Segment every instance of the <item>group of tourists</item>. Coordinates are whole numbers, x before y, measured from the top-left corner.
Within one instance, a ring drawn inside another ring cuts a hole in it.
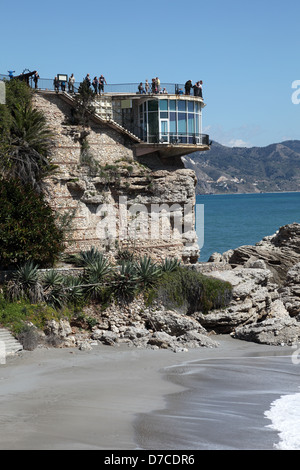
[[[192,88],[194,92],[194,96],[203,97],[202,92],[202,88],[203,82],[204,81],[200,80],[193,85],[191,80],[188,80],[185,84],[185,95],[190,95],[191,93]]]
[[[55,76],[55,77],[53,81],[54,89],[57,93],[61,88],[61,91],[65,91],[66,89],[67,84],[68,86],[68,92],[70,93],[74,93],[75,91],[74,86],[75,82],[75,78],[73,73],[72,73],[69,78],[68,81],[60,76]]]
[[[141,81],[138,86],[138,94],[167,94],[166,88],[162,89],[160,85],[160,81],[158,77],[152,79],[151,86],[149,83],[147,78],[144,85]],[[203,97],[202,93],[202,89],[203,81],[201,80],[197,81],[193,86],[192,80],[188,80],[184,86],[184,91],[176,85],[175,90],[175,94],[180,94],[191,95],[192,89],[194,93],[194,96]]]
[[[90,88],[91,85],[94,89],[95,94],[97,94],[102,95],[100,94],[104,92],[104,84],[108,85],[105,78],[102,74],[98,79],[96,75],[92,81],[91,80],[90,76],[88,73],[85,78],[85,82],[87,83]]]
[[[168,94],[166,88],[161,89],[161,84],[159,78],[157,77],[152,79],[151,84],[150,84],[147,78],[144,85],[141,81],[138,86],[138,94]],[[203,84],[202,80],[197,81],[194,85],[190,79],[184,84],[184,91],[176,85],[175,88],[175,94],[180,94],[191,95],[192,91],[194,95],[203,98],[203,92],[202,88]],[[56,76],[53,82],[55,91],[65,91],[68,85],[68,93],[74,93],[75,78],[73,72],[68,80],[68,81]],[[88,85],[89,87],[93,87],[95,94],[101,95],[104,91],[104,84],[108,85],[105,78],[102,74],[98,79],[96,75],[92,81],[88,73],[84,80]],[[35,72],[33,79],[36,89],[38,86],[38,81],[39,77],[38,72]]]
[[[61,88],[61,91],[66,91],[66,86],[68,86],[68,92],[70,93],[74,93],[75,91],[74,86],[75,82],[75,78],[73,72],[69,77],[68,81],[64,80],[61,76],[57,76],[55,77],[53,82],[55,91],[58,92]],[[96,94],[100,94],[104,92],[104,84],[108,84],[107,83],[103,75],[99,76],[99,80],[96,76],[92,81],[89,74],[87,74],[84,80],[88,85],[89,87],[93,87]]]
[[[165,88],[161,89],[160,83],[160,79],[157,77],[152,79],[151,84],[147,81],[149,80],[147,78],[144,86],[142,82],[139,83],[138,88],[138,93],[141,94],[150,94],[167,93],[167,91]]]

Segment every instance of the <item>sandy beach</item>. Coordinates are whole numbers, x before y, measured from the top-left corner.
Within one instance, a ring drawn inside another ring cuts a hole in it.
[[[216,364],[220,360],[228,359],[237,361],[243,368],[243,358],[287,355],[291,354],[291,348],[264,346],[245,342],[226,337],[216,337],[221,346],[212,349],[201,348],[179,353],[175,353],[168,350],[146,350],[123,347],[98,346],[89,351],[80,351],[76,349],[37,349],[31,352],[25,350],[20,356],[7,359],[6,364],[0,365],[0,450],[95,450],[104,449],[127,450],[152,448],[156,445],[153,436],[164,417],[163,413],[171,403],[168,399],[174,397],[184,397],[188,385],[182,380],[182,370],[200,362],[212,361]],[[213,374],[208,380],[204,373],[203,380],[208,387],[215,387]],[[164,446],[163,437],[160,448],[170,448],[177,445],[169,442]],[[243,375],[244,387],[247,387],[247,377]],[[190,448],[197,448],[193,440]],[[153,416],[156,416],[156,425],[153,424]],[[228,395],[228,383],[224,392]],[[163,410],[158,415],[155,410]],[[276,392],[280,393],[280,386]]]

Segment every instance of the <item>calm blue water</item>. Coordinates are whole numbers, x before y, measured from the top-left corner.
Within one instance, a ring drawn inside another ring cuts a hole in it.
[[[253,245],[258,242],[264,237],[275,233],[283,225],[295,222],[300,223],[300,193],[265,193],[261,194],[221,195],[201,195],[197,196],[197,204],[204,204],[204,245],[201,250],[200,261],[205,262],[213,252],[217,252],[222,253],[227,250],[236,248],[243,245]],[[201,238],[200,229],[197,223],[196,228],[199,240]]]

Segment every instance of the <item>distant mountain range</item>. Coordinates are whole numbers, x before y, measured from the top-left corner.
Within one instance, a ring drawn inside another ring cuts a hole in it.
[[[186,168],[192,169],[196,172],[198,183],[197,181],[196,194],[203,194],[245,193],[264,192],[300,191],[300,141],[294,140],[275,144],[264,147],[257,147],[247,148],[237,147],[233,148],[224,146],[216,142],[212,143],[211,150],[203,152],[196,152],[183,158]]]

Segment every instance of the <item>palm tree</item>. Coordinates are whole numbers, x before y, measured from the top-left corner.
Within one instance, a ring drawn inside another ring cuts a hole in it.
[[[0,171],[6,176],[19,179],[24,184],[30,183],[36,191],[41,192],[43,185],[43,179],[53,171],[55,167],[51,163],[50,159],[51,139],[51,133],[47,125],[45,117],[43,113],[32,106],[31,99],[31,95],[26,84],[14,80],[6,84],[7,90],[7,106],[5,110],[0,107]]]
[[[39,193],[43,187],[42,180],[54,170],[54,165],[51,164],[49,157],[51,142],[51,133],[47,126],[45,116],[39,111],[33,108],[31,104],[26,104],[24,107],[18,104],[12,111],[12,122],[10,132],[9,152],[7,160],[7,171],[11,177],[19,179],[25,184],[31,184]]]

